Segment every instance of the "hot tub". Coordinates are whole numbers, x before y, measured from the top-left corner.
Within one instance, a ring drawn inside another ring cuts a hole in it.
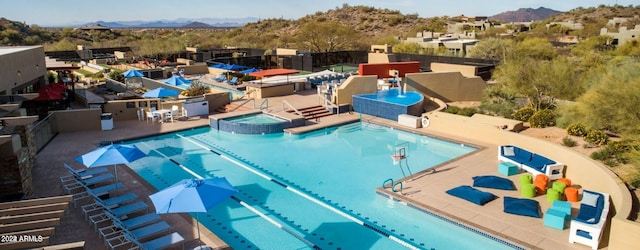
[[[413,91],[401,92],[396,88],[393,89],[383,90],[376,93],[368,94],[354,95],[352,99],[352,103],[354,111],[387,119],[397,121],[399,115],[406,114],[417,116],[421,115],[423,111],[422,109],[424,98],[420,93]]]
[[[282,132],[287,128],[300,126],[304,125],[304,119],[295,119],[289,120],[263,113],[255,113],[251,114],[247,114],[223,118],[221,119],[211,118],[210,126],[221,131],[242,134],[261,134],[278,133]]]

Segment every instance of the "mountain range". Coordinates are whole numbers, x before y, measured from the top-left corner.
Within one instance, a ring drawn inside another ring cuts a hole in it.
[[[113,22],[99,21],[87,23],[80,25],[78,27],[99,25],[114,28],[193,28],[234,27],[241,27],[247,24],[259,21],[259,18],[251,17],[245,17],[243,18],[206,18],[190,19],[182,18],[171,20],[134,21],[115,21]],[[553,15],[558,14],[562,12],[542,7],[536,9],[528,8],[523,8],[513,11],[507,11],[491,16],[490,19],[496,20],[501,20],[505,22],[520,22],[541,20]]]
[[[136,21],[116,21],[112,22],[100,21],[92,22],[79,25],[78,27],[82,27],[99,25],[112,28],[179,28],[183,27],[190,28],[199,28],[222,27],[241,27],[248,23],[260,21],[259,19],[254,17],[245,17],[243,18],[208,18],[190,19],[182,18],[171,20]]]
[[[553,15],[560,14],[562,12],[542,7],[536,9],[528,8],[521,8],[517,10],[513,11],[508,11],[497,14],[489,17],[489,19],[494,20],[501,20],[508,23],[511,22],[525,22],[541,20],[545,19]]]

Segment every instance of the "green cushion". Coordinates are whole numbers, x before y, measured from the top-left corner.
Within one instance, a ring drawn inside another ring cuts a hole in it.
[[[534,185],[529,183],[529,184],[526,183],[521,186],[521,195],[526,198],[531,198],[535,197],[536,194],[535,187]]]
[[[556,200],[560,200],[561,194],[558,190],[551,188],[547,190],[547,201],[551,203]]]
[[[565,187],[566,189],[566,184],[562,182],[558,181],[555,181],[554,183],[553,181],[552,188],[563,194],[564,192]]]
[[[521,185],[526,184],[531,184],[532,182],[532,176],[528,174],[525,174],[520,176],[520,183]]]

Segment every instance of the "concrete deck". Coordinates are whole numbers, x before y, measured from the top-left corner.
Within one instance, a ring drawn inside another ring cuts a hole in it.
[[[378,191],[414,205],[487,232],[531,249],[589,249],[586,246],[568,243],[568,229],[561,231],[543,226],[543,220],[503,213],[503,196],[521,197],[519,191],[483,190],[492,192],[500,197],[482,207],[448,195],[444,191],[460,185],[472,185],[472,176],[483,175],[500,175],[497,171],[497,146],[466,138],[445,138],[480,148],[467,156],[443,164],[437,167],[438,171],[418,173],[406,180],[403,193],[395,193],[378,187]],[[116,121],[112,131],[86,131],[58,134],[38,155],[39,166],[33,169],[34,197],[45,197],[63,194],[58,177],[67,174],[62,163],[69,163],[76,168],[82,168],[73,158],[96,148],[101,141],[117,141],[202,126],[207,126],[209,121],[206,116],[173,123],[148,123],[144,121]],[[57,244],[85,240],[87,249],[105,249],[104,244],[82,215],[79,206],[64,217],[61,225],[57,228],[55,236],[51,238],[51,244]],[[121,165],[118,172],[120,182],[124,183],[126,190],[135,192],[147,202],[151,204],[147,197],[156,191],[125,166]],[[269,98],[269,111],[278,112],[283,109],[282,100],[286,100],[295,107],[300,108],[319,104],[314,90],[285,97]],[[196,230],[194,221],[188,216],[179,214],[161,215],[177,231],[187,239],[186,248],[195,246]],[[308,130],[358,120],[360,116],[354,112],[337,115],[310,122]],[[205,228],[201,228],[202,240],[208,245],[215,248],[225,248],[227,245]],[[363,116],[364,122],[372,122],[397,127],[397,122],[367,116]],[[407,130],[436,137],[440,136],[427,128],[418,129],[401,128]],[[534,199],[539,201],[543,214],[550,205],[542,195]],[[518,175],[510,177],[519,189]],[[420,164],[407,159],[412,166]],[[573,204],[575,217],[578,204]],[[304,132],[295,130],[291,132]]]

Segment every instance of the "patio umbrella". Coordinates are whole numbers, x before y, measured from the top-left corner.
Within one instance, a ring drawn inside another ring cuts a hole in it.
[[[114,170],[117,184],[117,164],[127,164],[144,157],[147,155],[134,145],[120,144],[113,144],[101,147],[74,159],[89,168],[96,167],[114,165]]]
[[[126,70],[128,71],[123,72],[123,74],[125,78],[140,77],[144,76],[145,75],[141,72],[137,70],[132,69]]]
[[[195,212],[196,214],[198,237],[200,239],[198,212],[206,212],[210,209],[238,192],[224,177],[222,178],[196,179],[185,179],[178,182],[169,187],[164,189],[149,196],[158,214],[171,213]]]
[[[179,95],[179,91],[160,87],[155,89],[145,92],[142,96],[146,98],[153,98],[174,97]]]
[[[173,75],[173,76],[165,80],[164,83],[165,83],[176,86],[181,85],[187,84],[191,84],[191,81],[181,77],[178,75]]]

